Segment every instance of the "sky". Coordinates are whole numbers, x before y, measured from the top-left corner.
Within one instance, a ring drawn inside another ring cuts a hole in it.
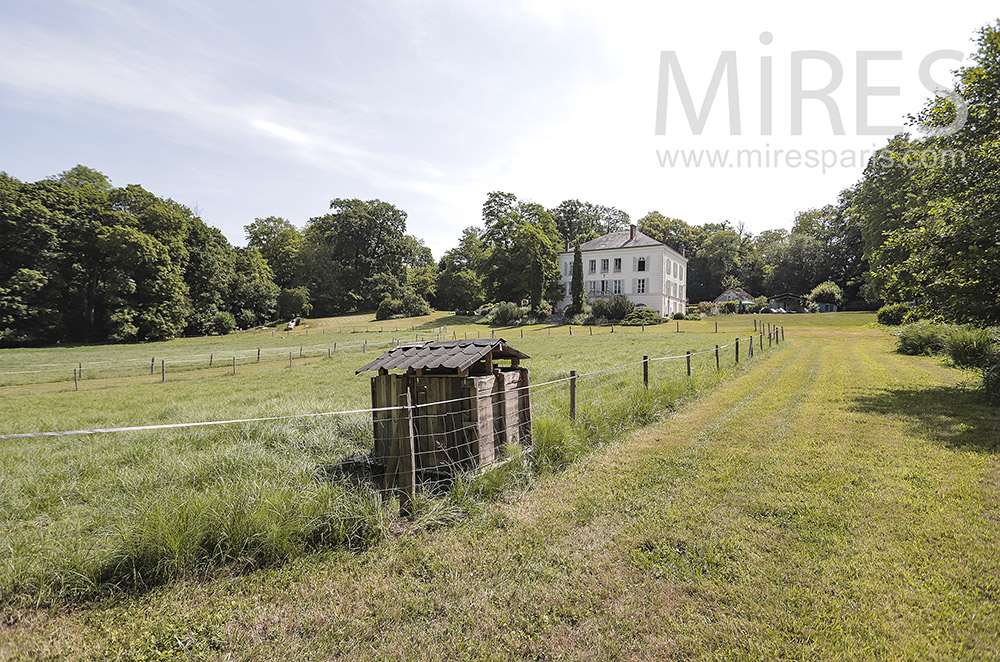
[[[928,3],[928,10],[900,3],[678,3],[656,2],[377,0],[371,2],[162,0],[154,3],[117,0],[53,0],[45,2],[0,2],[0,170],[27,182],[42,179],[81,164],[100,170],[118,187],[133,183],[187,205],[238,245],[246,244],[242,227],[258,217],[282,216],[300,227],[327,212],[331,198],[383,199],[408,213],[408,232],[424,239],[436,256],[456,245],[462,228],[481,223],[481,207],[489,191],[505,191],[549,207],[574,198],[619,208],[636,220],[652,210],[696,224],[726,220],[755,232],[792,225],[796,212],[835,202],[838,192],[860,179],[869,152],[881,146],[934,94],[918,75],[925,59],[932,88],[950,88],[953,69],[967,63],[977,29],[1000,17],[994,2]],[[726,166],[709,166],[703,153],[718,151]],[[716,96],[709,95],[714,72],[721,76]],[[808,97],[828,87],[826,99]],[[741,163],[736,150],[751,150]]]

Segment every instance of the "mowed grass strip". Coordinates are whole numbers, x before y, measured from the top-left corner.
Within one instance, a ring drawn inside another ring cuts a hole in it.
[[[446,530],[414,532],[360,554],[331,553],[305,557],[283,567],[206,582],[184,582],[141,596],[59,613],[19,613],[2,634],[2,654],[12,657],[155,659],[178,654],[211,659],[863,659],[992,659],[1000,647],[1000,534],[998,415],[961,384],[965,376],[930,358],[895,356],[884,333],[857,325],[865,318],[828,317],[829,325],[804,319],[786,348],[662,424],[643,429],[538,482],[533,489]]]

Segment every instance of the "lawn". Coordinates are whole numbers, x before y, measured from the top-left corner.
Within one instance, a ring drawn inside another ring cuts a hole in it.
[[[372,449],[372,426],[370,408],[369,376],[354,373],[377,354],[351,336],[390,332],[356,331],[363,319],[316,320],[303,330],[328,341],[330,350],[317,356],[292,356],[292,365],[264,362],[225,368],[190,368],[161,382],[158,375],[93,375],[77,390],[67,383],[26,383],[2,388],[0,434],[155,425],[240,419],[235,423],[198,427],[0,440],[0,531],[0,598],[13,602],[49,603],[87,599],[121,590],[133,591],[224,566],[256,566],[280,563],[317,548],[365,546],[379,539],[393,526],[393,507],[381,508],[378,496],[331,479],[338,463]],[[493,330],[441,315],[414,321],[414,335],[431,330],[440,337],[505,335],[534,358],[526,361],[533,375],[532,403],[538,439],[531,461],[535,473],[560,468],[592,446],[618,435],[623,429],[653,420],[731,373],[733,333],[743,333],[744,365],[753,319],[724,319],[717,333],[715,322],[688,322],[644,328],[531,327]],[[230,351],[247,351],[270,333],[227,338],[189,339],[144,346],[94,346],[71,348],[99,367],[133,360],[138,351],[170,356],[221,354],[220,343],[228,342]],[[567,383],[543,384],[567,376],[572,368],[579,372],[580,425],[569,426]],[[11,353],[21,362],[57,363],[66,348]],[[655,360],[711,348],[722,344],[721,371],[716,371],[714,352],[695,355],[688,379],[684,359]],[[642,389],[642,356],[651,356],[649,391]],[[441,505],[431,500],[423,510],[439,520]],[[506,472],[487,480],[504,484]],[[446,517],[458,518],[466,503]]]
[[[633,430],[614,442],[590,447],[564,469],[528,477],[494,503],[484,503],[458,522],[436,527],[434,518],[395,527],[389,539],[357,550],[321,549],[264,569],[181,579],[143,593],[42,609],[10,607],[0,628],[0,658],[217,659],[992,659],[1000,647],[1000,415],[973,390],[974,379],[934,358],[897,355],[869,314],[838,314],[776,317],[787,329],[787,344],[718,383],[704,383],[701,398],[675,400],[677,410],[665,420]],[[613,338],[508,339],[534,356],[531,373],[536,381],[579,367],[581,360],[615,363],[621,357],[714,345],[713,338],[659,331]]]

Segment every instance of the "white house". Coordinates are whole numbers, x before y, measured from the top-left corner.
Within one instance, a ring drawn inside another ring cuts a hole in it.
[[[613,232],[580,245],[583,261],[585,295],[588,302],[621,294],[637,304],[655,310],[663,317],[685,311],[686,301],[687,260],[684,255],[640,232],[633,223],[628,231]],[[571,303],[572,268],[574,255],[572,247],[567,246],[567,250],[558,256],[564,295],[559,305],[564,308]]]

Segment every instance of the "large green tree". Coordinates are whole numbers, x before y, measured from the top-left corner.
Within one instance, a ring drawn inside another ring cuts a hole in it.
[[[301,232],[289,221],[280,217],[271,216],[262,218],[255,218],[253,222],[244,227],[248,247],[258,249],[274,274],[274,281],[279,287],[290,288],[297,284],[299,273],[298,255],[302,248],[303,237]]]
[[[330,202],[332,213],[310,219],[304,231],[301,255],[303,278],[313,298],[314,314],[330,315],[359,310],[374,310],[385,297],[398,298],[398,290],[406,283],[406,261],[412,257],[411,247],[406,237],[406,213],[389,203],[378,200],[338,199]]]

